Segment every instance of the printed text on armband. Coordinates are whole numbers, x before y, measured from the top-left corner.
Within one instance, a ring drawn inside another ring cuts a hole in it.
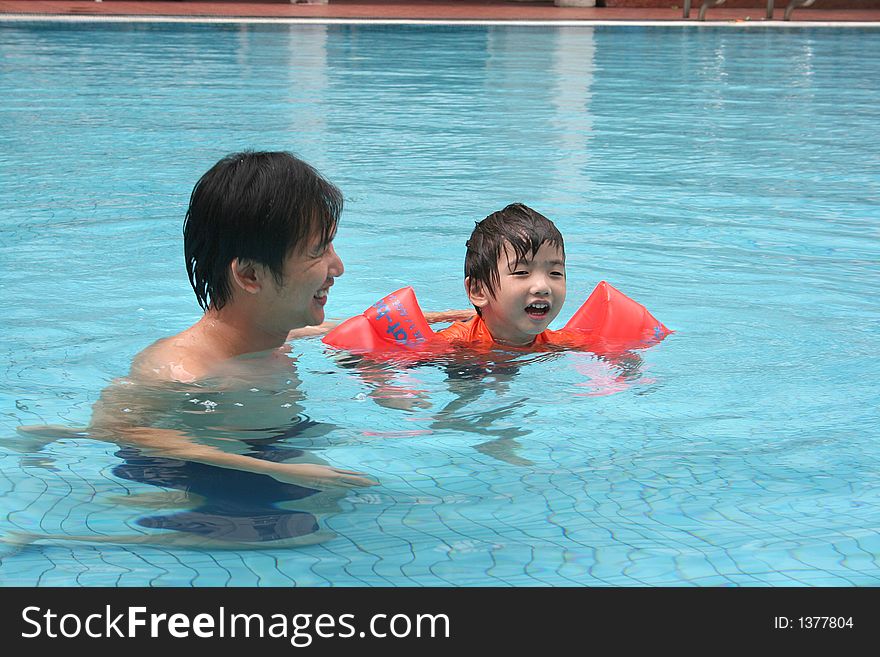
[[[390,295],[372,306],[378,311],[376,316],[377,320],[385,318],[388,324],[386,332],[398,342],[408,346],[424,342],[427,340],[417,328],[415,322],[411,321],[403,304],[394,295]],[[393,310],[386,303],[386,299],[393,306]]]

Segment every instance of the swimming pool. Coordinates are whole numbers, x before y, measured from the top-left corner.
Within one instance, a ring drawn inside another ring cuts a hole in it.
[[[878,338],[880,325],[880,30],[857,29],[295,25],[211,25],[0,23],[0,243],[4,300],[0,536],[33,533],[107,538],[91,543],[66,540],[0,548],[0,582],[5,585],[198,586],[601,585],[875,585],[880,583],[880,443]],[[566,238],[569,301],[556,323],[562,325],[599,280],[606,279],[650,308],[676,334],[652,348],[614,362],[584,353],[530,355],[499,363],[453,362],[376,370],[336,357],[314,338],[294,344],[295,376],[267,375],[237,390],[181,387],[167,422],[239,451],[309,453],[337,466],[370,473],[381,485],[334,496],[297,496],[262,488],[244,503],[245,482],[224,497],[208,479],[190,489],[164,467],[100,441],[68,436],[37,449],[15,432],[20,424],[86,425],[92,403],[141,348],[192,323],[198,310],[184,273],[180,230],[189,192],[197,177],[222,155],[245,147],[294,150],[342,188],[347,203],[336,246],[347,270],[332,290],[327,316],[346,318],[402,284],[412,284],[426,309],[463,308],[462,247],[474,221],[512,201],[522,200],[555,220]],[[250,517],[272,508],[320,542],[299,547],[221,550],[162,545],[185,515]]]

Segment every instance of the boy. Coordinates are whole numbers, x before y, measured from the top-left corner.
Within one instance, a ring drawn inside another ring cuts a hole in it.
[[[477,313],[476,317],[455,323],[436,334],[451,343],[495,345],[523,348],[546,344],[552,340],[547,328],[559,313],[565,301],[566,289],[564,241],[561,234],[551,220],[525,205],[516,202],[486,217],[476,225],[467,244],[465,263],[465,289]]]
[[[469,347],[480,346],[543,350],[557,348],[620,353],[660,342],[670,331],[643,306],[604,281],[600,282],[562,329],[553,331],[547,328],[560,312],[566,297],[565,255],[562,235],[549,219],[525,205],[516,202],[490,215],[476,225],[467,244],[465,264],[465,289],[477,313],[477,317],[462,317],[472,311],[448,311],[444,313],[421,313],[411,287],[403,288],[385,297],[364,312],[339,325],[324,338],[324,342],[338,348],[364,352],[396,350],[435,351],[436,342]],[[461,320],[436,333],[429,329],[429,322]]]

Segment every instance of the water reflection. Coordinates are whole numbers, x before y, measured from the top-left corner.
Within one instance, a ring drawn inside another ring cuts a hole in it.
[[[644,375],[644,361],[637,351],[624,351],[600,354],[559,349],[535,353],[499,349],[483,350],[460,349],[450,354],[420,358],[401,357],[384,360],[378,357],[337,353],[336,360],[341,367],[353,371],[367,389],[367,397],[384,408],[411,413],[431,410],[426,431],[408,432],[413,435],[437,432],[462,432],[477,436],[482,440],[473,448],[500,461],[519,466],[533,466],[533,462],[517,453],[532,432],[530,418],[536,415],[541,391],[536,389],[533,394],[521,395],[514,390],[514,381],[530,367],[551,368],[564,374],[553,394],[556,399],[617,394],[636,384],[651,382]],[[431,368],[441,371],[445,377],[440,387],[427,385],[416,377],[419,368]],[[438,399],[447,397],[452,392],[452,399],[438,407]],[[487,397],[497,399],[499,403],[486,406]]]

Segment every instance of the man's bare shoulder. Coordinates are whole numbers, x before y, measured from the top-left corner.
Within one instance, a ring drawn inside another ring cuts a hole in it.
[[[131,366],[130,377],[141,382],[177,382],[190,383],[206,377],[210,372],[215,361],[187,330],[174,336],[158,340],[135,356]]]
[[[209,378],[229,381],[250,379],[256,374],[264,374],[275,371],[290,372],[293,361],[285,355],[290,349],[285,345],[278,349],[237,356],[231,356],[215,346],[194,326],[174,336],[158,340],[134,357],[128,378],[134,382],[149,384],[164,383],[192,383]]]

